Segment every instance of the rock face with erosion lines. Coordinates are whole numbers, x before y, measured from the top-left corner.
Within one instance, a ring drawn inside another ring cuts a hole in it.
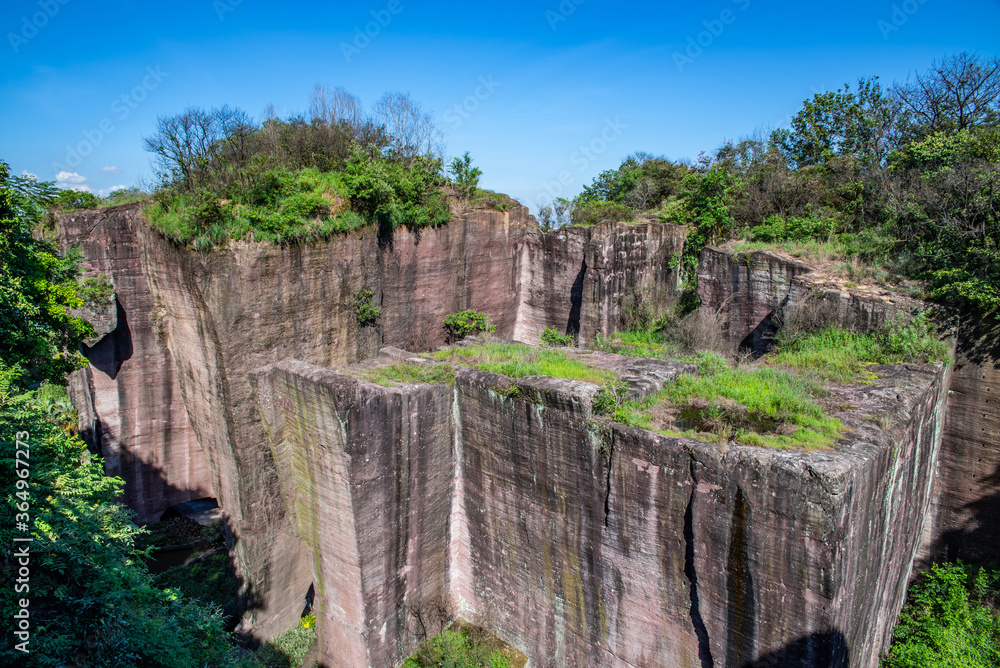
[[[841,420],[852,429],[833,449],[811,452],[718,446],[592,419],[593,384],[539,377],[515,381],[462,367],[453,385],[377,385],[363,379],[365,369],[412,358],[446,343],[445,316],[472,308],[491,315],[499,338],[535,344],[545,327],[574,335],[582,346],[676,302],[682,277],[676,269],[687,229],[648,221],[541,231],[526,209],[457,209],[448,225],[416,231],[399,228],[388,239],[367,228],[287,247],[235,240],[205,253],[174,243],[151,228],[135,204],[60,215],[62,245],[81,245],[88,274],[109,276],[116,298],[88,313],[99,333],[84,349],[91,364],[69,382],[85,436],[106,458],[108,472],[125,478],[125,501],[148,523],[172,505],[201,497],[217,497],[244,587],[244,630],[271,638],[296,622],[310,585],[316,590],[322,655],[330,666],[396,666],[425,638],[457,617],[484,627],[529,656],[531,666],[739,666],[750,665],[875,666],[903,599],[912,564],[945,557],[980,562],[994,557],[1000,497],[997,331],[959,330],[955,365],[884,367],[875,385],[843,390]],[[867,331],[923,305],[889,290],[846,285],[783,253],[705,247],[697,272],[701,311],[715,318],[729,350],[765,351],[781,323],[832,324]],[[626,378],[635,397],[653,392],[688,366],[602,354],[592,359]],[[375,322],[359,324],[351,300],[366,290],[381,313]]]

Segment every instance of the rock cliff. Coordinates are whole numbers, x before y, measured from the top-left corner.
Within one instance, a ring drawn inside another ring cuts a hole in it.
[[[743,666],[747,664],[875,667],[901,603],[926,513],[944,418],[947,372],[944,366],[882,367],[876,385],[837,391],[848,436],[831,451],[799,452],[713,445],[590,419],[596,385],[534,376],[516,381],[520,393],[502,392],[516,382],[494,374],[460,368],[454,385],[375,385],[358,377],[356,367],[338,371],[286,360],[254,372],[257,396],[282,474],[282,491],[313,551],[322,655],[335,666],[399,665],[426,633],[434,633],[453,615],[484,626],[526,654],[534,666]],[[654,389],[685,369],[676,367],[647,380],[633,373],[634,384]],[[871,415],[893,415],[885,429],[874,426]],[[385,351],[381,363],[407,356],[401,351]]]
[[[70,393],[79,414],[81,435],[104,456],[107,473],[127,480],[124,502],[136,511],[139,523],[155,522],[169,506],[194,499],[213,496],[211,464],[189,423],[171,352],[156,338],[154,301],[144,275],[138,237],[144,224],[135,205],[60,215],[60,245],[81,247],[86,275],[104,275],[111,280],[115,290],[115,301],[100,313],[83,314],[97,325],[99,338],[83,349],[91,365],[69,377]]]
[[[537,380],[542,404],[512,399],[492,390],[508,381],[463,370],[454,386],[377,387],[335,368],[371,359],[387,346],[423,352],[445,343],[444,316],[471,307],[492,315],[499,336],[534,344],[545,327],[576,334],[584,344],[627,323],[641,303],[664,309],[675,300],[679,278],[669,259],[683,251],[685,228],[648,222],[541,231],[522,206],[505,211],[460,210],[446,226],[382,238],[372,229],[288,247],[238,242],[204,253],[176,245],[149,228],[135,205],[60,216],[63,245],[82,244],[88,271],[112,277],[118,301],[97,318],[105,335],[87,350],[93,365],[70,382],[83,429],[107,457],[108,470],[126,479],[126,501],[148,522],[171,504],[213,494],[224,511],[245,592],[246,628],[271,637],[296,621],[310,583],[321,589],[324,646],[341,648],[353,665],[389,665],[455,615],[484,624],[533,658],[533,665],[736,665],[749,658],[777,666],[801,656],[816,665],[867,665],[886,641],[922,530],[922,556],[990,559],[997,536],[990,519],[1000,508],[1000,415],[992,396],[1000,381],[996,332],[961,333],[954,375],[919,368],[886,370],[884,383],[849,400],[896,416],[885,432],[854,416],[856,434],[833,454],[729,450],[616,426],[589,429],[589,388]],[[704,249],[698,273],[703,308],[719,315],[730,346],[764,350],[781,320],[791,317],[866,329],[921,305],[905,296],[832,283],[803,263],[776,253]],[[361,290],[370,290],[382,315],[375,326],[360,326],[349,301]],[[652,370],[629,370],[638,393],[657,385]]]

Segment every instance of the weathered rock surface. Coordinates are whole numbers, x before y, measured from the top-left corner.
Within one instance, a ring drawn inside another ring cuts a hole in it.
[[[539,333],[547,327],[578,335],[581,342],[586,343],[599,334],[606,335],[621,328],[624,320],[636,309],[653,306],[663,309],[673,305],[678,292],[679,272],[671,267],[671,257],[681,254],[687,231],[682,226],[654,223],[628,224],[606,221],[591,227],[565,228],[529,237],[523,251],[518,299],[519,315],[515,328],[507,337],[528,343],[537,343]]]
[[[530,654],[535,664],[660,665],[652,657],[712,654],[716,666],[754,654],[780,666],[797,652],[827,651],[863,666],[868,648],[883,645],[908,573],[908,545],[891,527],[900,522],[918,534],[925,461],[887,454],[885,435],[864,436],[870,444],[839,450],[836,471],[780,452],[763,459],[615,427],[594,434],[578,425],[588,409],[587,388],[535,378],[542,405],[489,392],[462,372],[446,407],[437,389],[380,388],[339,373],[282,370],[260,388],[286,383],[283,396],[308,396],[333,382],[341,392],[274,409],[267,422],[288,444],[271,449],[254,397],[251,370],[291,357],[324,368],[372,359],[385,345],[426,352],[444,343],[443,317],[471,307],[491,314],[501,336],[534,344],[545,326],[576,333],[584,343],[623,325],[641,301],[661,311],[675,300],[678,278],[669,259],[682,251],[686,230],[672,225],[609,223],[542,234],[525,209],[460,211],[449,225],[414,233],[398,229],[390,241],[367,229],[289,248],[238,242],[205,254],[175,245],[151,230],[133,205],[60,216],[63,245],[82,244],[89,272],[111,276],[119,302],[94,317],[103,336],[87,344],[92,365],[70,382],[85,435],[100,444],[110,472],[126,478],[126,501],[148,522],[172,504],[212,494],[220,500],[247,590],[248,626],[267,637],[295,623],[313,577],[328,581],[326,600],[344,601],[338,639],[374,666],[399,657],[454,613],[481,621]],[[1000,415],[993,397],[1000,380],[998,333],[962,334],[929,519],[923,523],[925,557],[991,561],[1000,530],[992,519],[1000,509]],[[867,329],[921,305],[902,295],[832,283],[802,263],[778,253],[705,249],[698,272],[703,308],[719,314],[730,348],[766,349],[778,320],[789,317]],[[746,627],[730,601],[749,596],[747,586],[718,579],[722,562],[746,563],[755,609],[801,590],[842,592],[829,604],[818,594],[793,618]],[[530,527],[516,524],[531,513],[510,495],[524,483],[500,451],[523,465],[578,468],[549,474],[556,482],[542,493],[545,508]],[[653,391],[670,377],[666,370],[610,356],[601,363],[628,376],[632,395]],[[327,432],[333,415],[356,410],[351,402],[371,403],[363,419],[397,423],[395,445],[355,420],[337,440]],[[541,544],[551,562],[505,565],[501,571],[534,592],[525,602],[488,580],[491,568]],[[865,588],[850,590],[842,568],[862,531],[881,537],[880,547],[864,557]],[[395,500],[365,488],[360,456],[368,440],[394,486]],[[346,454],[304,472],[290,443],[339,443]],[[659,542],[633,554],[637,526],[696,552],[664,566]],[[349,301],[361,289],[371,290],[383,312],[377,327],[359,327]],[[610,485],[601,443],[632,449],[651,468],[626,476],[626,466],[612,463]],[[619,487],[649,496],[641,514],[612,492]],[[783,534],[811,536],[792,546],[754,542]],[[838,489],[835,504],[813,508],[802,500]],[[822,588],[817,573],[795,572],[790,563],[824,563]],[[613,605],[607,577],[631,584]],[[447,426],[444,446],[428,434],[428,420]],[[909,430],[924,404],[918,402],[899,413]],[[327,494],[348,519],[311,503]],[[839,599],[852,593],[868,609],[848,611]],[[777,590],[755,588],[779,572],[786,578]],[[418,499],[423,484],[438,491],[434,503]],[[285,421],[291,412],[309,416],[290,431]],[[692,619],[691,572],[701,593]],[[490,417],[490,401],[512,412]],[[782,492],[769,500],[753,483]],[[673,518],[652,526],[644,513]],[[553,439],[543,452],[523,446]],[[799,505],[778,510],[779,496]],[[658,595],[666,603],[659,613],[650,602]],[[447,470],[448,492],[434,468]],[[912,505],[899,507],[889,487]],[[541,541],[547,531],[559,537],[557,544]],[[897,410],[891,401],[868,412]],[[398,445],[405,431],[410,457]],[[742,558],[733,543],[750,545]],[[383,549],[395,565],[379,562]]]
[[[444,316],[470,307],[491,314],[501,336],[518,335],[535,342],[545,325],[565,330],[577,304],[583,323],[614,322],[619,309],[614,292],[629,284],[648,294],[669,295],[674,278],[663,262],[684,241],[682,228],[659,225],[635,226],[608,223],[580,232],[589,245],[566,246],[553,272],[538,277],[525,269],[549,242],[522,206],[504,212],[477,210],[460,211],[448,226],[417,231],[397,230],[389,241],[370,229],[358,230],[326,241],[286,247],[238,241],[207,254],[179,247],[146,227],[141,233],[146,275],[163,318],[166,342],[175,359],[193,428],[214,462],[214,483],[221,508],[232,517],[231,526],[244,547],[236,551],[242,574],[253,586],[253,626],[267,636],[291,625],[299,612],[292,604],[272,610],[273,592],[306,588],[305,545],[284,538],[290,530],[280,495],[276,468],[250,395],[249,370],[290,356],[319,366],[333,366],[373,357],[383,344],[425,351],[445,343]],[[382,312],[378,327],[359,327],[350,299],[361,290],[370,290]],[[570,288],[560,297],[534,306],[522,298],[525,281],[558,297],[558,286],[579,277],[585,287],[578,305]],[[590,256],[594,270],[581,272]]]
[[[835,325],[859,331],[870,331],[895,318],[898,313],[912,314],[924,308],[923,302],[884,289],[848,288],[829,280],[811,266],[779,252],[762,250],[735,252],[727,248],[704,247],[698,269],[698,293],[703,309],[718,315],[723,333],[732,348],[748,349],[758,353],[765,352],[783,319],[795,320],[808,327]]]
[[[421,385],[374,386],[353,374],[287,360],[255,371],[257,395],[282,472],[282,492],[296,507],[297,529],[311,544],[319,590],[321,655],[337,666],[398,665],[423,636],[454,615],[484,626],[526,654],[534,666],[741,666],[760,660],[764,665],[875,666],[900,606],[927,509],[944,416],[946,369],[939,366],[882,367],[875,386],[839,391],[836,401],[851,432],[830,451],[800,452],[714,445],[591,420],[590,404],[598,388],[586,383],[538,377],[517,380],[459,368],[454,387]],[[873,415],[893,415],[885,431],[874,425]]]
[[[94,323],[98,336],[85,342],[84,352],[92,364],[69,377],[71,397],[80,414],[80,434],[104,456],[107,473],[125,478],[124,501],[136,511],[139,523],[155,522],[170,505],[213,495],[209,460],[192,431],[182,399],[173,360],[167,348],[159,344],[153,326],[154,303],[143,273],[137,235],[140,224],[135,206],[60,215],[60,242],[63,247],[81,246],[86,275],[105,275],[112,281],[117,297],[104,307],[79,314]]]
[[[949,395],[947,420],[941,452],[934,528],[927,536],[930,557],[934,559],[959,559],[972,563],[988,564],[997,562],[997,547],[1000,543],[1000,457],[1000,327],[963,327],[959,333],[954,373]]]

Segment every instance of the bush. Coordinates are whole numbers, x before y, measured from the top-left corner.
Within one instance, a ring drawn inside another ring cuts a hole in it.
[[[633,209],[627,205],[617,202],[581,202],[574,207],[571,214],[571,224],[581,226],[592,226],[606,220],[618,221],[629,221],[634,219],[635,215]]]
[[[1000,665],[1000,617],[995,606],[1000,592],[1000,571],[984,569],[975,570],[957,562],[949,564],[935,564],[930,571],[919,576],[910,587],[907,603],[898,619],[889,653],[881,663],[883,668],[984,668]]]
[[[378,324],[381,314],[381,308],[375,305],[373,294],[370,290],[364,289],[357,292],[353,295],[350,303],[355,313],[357,322],[360,327],[373,326]]]
[[[553,328],[545,328],[540,336],[540,341],[542,345],[550,347],[568,347],[575,345],[575,340],[574,336],[568,333],[564,334]]]
[[[415,653],[403,663],[402,668],[522,668],[527,660],[524,656],[482,628],[457,622],[437,636],[424,641]]]
[[[454,158],[449,167],[449,171],[454,177],[453,181],[457,191],[466,199],[470,198],[479,191],[477,187],[479,179],[482,174],[482,170],[477,167],[471,167],[472,158],[467,150],[461,158]]]
[[[460,340],[470,335],[492,333],[496,328],[489,316],[476,310],[467,310],[460,312],[454,313],[446,317],[444,321],[444,327],[447,332],[448,341],[452,342]]]

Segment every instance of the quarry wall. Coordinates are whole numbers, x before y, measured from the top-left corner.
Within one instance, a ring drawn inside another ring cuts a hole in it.
[[[84,257],[85,276],[104,275],[110,279],[115,290],[115,301],[102,313],[84,314],[96,324],[99,336],[83,349],[91,364],[69,376],[69,390],[80,417],[79,429],[85,440],[103,456],[107,473],[127,480],[123,501],[136,512],[139,523],[156,522],[167,507],[194,499],[214,496],[211,462],[192,430],[181,394],[174,361],[169,349],[158,340],[154,327],[155,304],[143,271],[143,263],[138,237],[144,224],[135,205],[60,215],[60,245],[64,248],[79,246]]]
[[[510,393],[510,378],[461,368],[453,385],[376,385],[359,378],[356,369],[329,370],[287,360],[254,372],[258,401],[284,475],[282,486],[317,554],[321,653],[333,666],[397,665],[452,616],[485,626],[528,656],[532,666],[663,666],[747,665],[876,666],[902,601],[928,506],[943,422],[948,367],[924,365],[880,368],[876,385],[839,390],[837,402],[851,409],[838,414],[851,433],[831,451],[799,452],[709,444],[590,419],[596,385],[535,376],[515,381],[521,392]],[[407,357],[402,351],[387,351],[380,364]],[[871,416],[892,415],[883,430]],[[314,517],[329,513],[338,528]]]
[[[305,591],[321,577],[346,616],[327,618],[326,628],[373,665],[402,654],[456,613],[485,624],[538,661],[650,665],[648,657],[712,656],[717,664],[754,654],[761,661],[818,651],[865,666],[857,638],[866,633],[883,646],[909,572],[909,542],[891,528],[899,522],[923,537],[922,557],[989,560],[998,535],[991,519],[1000,508],[1000,415],[993,397],[1000,375],[997,332],[961,332],[954,375],[925,383],[919,401],[910,390],[891,433],[862,438],[823,479],[826,464],[777,459],[753,462],[688,443],[613,426],[597,434],[582,428],[582,389],[555,391],[565,405],[524,405],[489,394],[488,381],[460,374],[454,390],[379,388],[330,372],[273,367],[288,357],[322,369],[371,359],[385,346],[424,352],[445,343],[444,316],[469,307],[490,313],[501,337],[533,343],[545,326],[576,333],[584,344],[619,327],[639,301],[665,308],[674,302],[680,278],[669,259],[683,249],[685,229],[672,225],[611,223],[542,233],[524,208],[458,211],[447,226],[414,232],[398,229],[389,240],[368,229],[288,247],[238,242],[204,253],[176,245],[149,228],[135,205],[60,215],[61,243],[82,245],[88,271],[111,276],[119,302],[103,319],[106,336],[88,351],[93,365],[70,380],[84,433],[101,445],[110,471],[126,479],[126,502],[151,522],[169,505],[208,495],[219,498],[245,588],[246,628],[265,638],[286,629],[300,616]],[[699,268],[699,293],[705,310],[719,315],[730,345],[762,350],[786,314],[865,329],[920,306],[911,298],[832,283],[792,257],[705,248]],[[862,557],[873,578],[853,608],[821,603],[830,591],[849,597],[847,564]],[[504,566],[503,575],[531,587],[531,599],[520,599],[490,583],[488,568],[540,548],[542,561]],[[575,481],[556,473],[549,490],[525,487],[513,462],[549,465],[576,467]],[[360,290],[371,290],[383,313],[376,327],[359,327],[349,300]],[[633,450],[647,470],[608,467],[604,451],[613,446]],[[764,606],[812,606],[787,619],[747,622],[746,609],[760,617]],[[811,507],[809,519],[795,515],[804,499],[827,493],[844,485],[832,505]],[[395,498],[365,493],[366,475],[392,482]],[[792,487],[787,499],[797,507],[780,510],[760,488]],[[772,548],[755,540],[787,531],[810,538]],[[732,564],[744,564],[754,586],[719,580]],[[301,403],[259,410],[256,399],[269,392]],[[367,407],[336,436],[330,416],[357,408]],[[939,456],[927,463],[928,437],[944,424]],[[557,542],[541,541],[545,522],[567,524]],[[389,545],[370,526],[372,517],[397,531]],[[624,501],[631,490],[645,497],[641,513]],[[361,425],[393,422],[392,438]],[[804,560],[823,573],[795,571],[792,563]],[[658,533],[676,552],[664,563]],[[948,396],[947,421],[931,409]],[[433,432],[420,410],[435,417],[443,432]],[[553,443],[543,452],[513,444]],[[377,455],[361,463],[362,441]],[[252,372],[273,365],[266,383]],[[928,507],[921,487],[933,475]],[[489,521],[492,531],[477,535],[477,523]],[[525,495],[522,507],[503,488]],[[807,601],[790,602],[805,587]]]

